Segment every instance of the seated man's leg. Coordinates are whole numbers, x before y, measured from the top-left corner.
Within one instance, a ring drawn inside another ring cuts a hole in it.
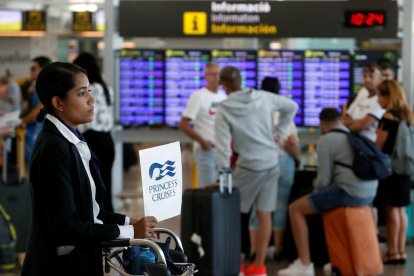
[[[306,220],[306,216],[311,215],[317,213],[317,212],[311,203],[308,194],[298,199],[292,203],[289,207],[289,213],[291,224],[292,231],[296,246],[299,258],[305,266],[311,264],[310,255],[309,244],[308,229]]]
[[[312,214],[319,213],[318,212],[311,201],[309,195],[305,195],[292,203],[289,207],[289,214],[293,236],[294,238],[298,254],[298,259],[293,262],[288,268],[278,271],[278,275],[286,276],[291,275],[301,275],[305,276],[306,275],[311,276],[315,275],[313,264],[311,263],[309,245],[308,229],[306,220],[306,216]]]

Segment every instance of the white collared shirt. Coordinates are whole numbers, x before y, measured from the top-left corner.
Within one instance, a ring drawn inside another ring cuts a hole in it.
[[[71,143],[75,145],[80,155],[85,169],[87,173],[91,188],[92,202],[93,208],[94,224],[104,224],[98,217],[99,211],[100,213],[100,208],[95,198],[96,192],[96,186],[90,171],[89,162],[91,158],[91,153],[89,148],[86,142],[81,140],[70,130],[61,122],[57,118],[50,114],[47,114],[45,118],[52,122],[63,136]],[[124,225],[118,225],[120,232],[119,238],[128,238],[132,239],[134,236],[134,230],[132,225],[129,225],[130,219],[129,217],[125,217]]]

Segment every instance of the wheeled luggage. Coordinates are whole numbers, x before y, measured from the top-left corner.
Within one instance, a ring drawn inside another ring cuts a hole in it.
[[[181,232],[182,239],[185,251],[189,259],[196,264],[198,270],[200,275],[210,275],[219,276],[238,275],[240,266],[241,238],[240,207],[240,195],[238,190],[231,187],[231,174],[227,172],[221,176],[220,187],[209,187],[201,189],[189,189],[184,192],[182,209]],[[228,179],[229,185],[227,189],[224,188],[225,179]]]
[[[325,232],[330,259],[333,270],[338,272],[334,275],[344,275],[348,276],[357,275],[382,275],[383,267],[379,244],[377,239],[372,211],[368,205],[363,207],[343,207],[335,209],[324,214],[323,219]]]
[[[146,239],[118,240],[113,240],[104,242],[101,244],[104,254],[105,266],[105,270],[108,274],[111,268],[118,272],[120,275],[127,276],[132,276],[130,269],[125,259],[125,255],[127,251],[124,247],[135,246],[145,246],[150,248],[150,249],[156,257],[156,263],[144,263],[140,264],[142,272],[146,275],[157,276],[169,276],[174,275],[187,276],[194,275],[197,271],[194,264],[187,262],[187,257],[184,253],[181,241],[175,233],[165,228],[157,228],[153,231],[160,236],[166,234],[168,242],[164,242]],[[169,248],[170,244],[170,239],[172,239],[175,245],[174,249]],[[165,245],[169,246],[166,249]]]

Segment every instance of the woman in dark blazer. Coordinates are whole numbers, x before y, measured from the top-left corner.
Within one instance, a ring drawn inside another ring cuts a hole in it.
[[[29,246],[23,267],[22,275],[103,275],[102,257],[100,243],[105,240],[117,238],[144,238],[151,237],[157,222],[154,217],[147,217],[137,220],[118,214],[105,211],[102,207],[105,190],[100,174],[96,158],[77,130],[79,124],[89,123],[93,119],[94,99],[90,92],[90,85],[85,72],[74,64],[56,62],[49,65],[40,72],[36,85],[36,90],[44,107],[38,117],[38,121],[44,120],[44,126],[35,143],[30,166],[30,179],[33,209],[33,213]]]

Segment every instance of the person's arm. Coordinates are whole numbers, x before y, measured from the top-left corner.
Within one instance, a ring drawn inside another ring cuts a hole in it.
[[[298,105],[292,100],[286,97],[281,96],[277,95],[269,94],[269,96],[271,96],[270,100],[273,101],[273,110],[274,112],[278,111],[280,115],[279,116],[279,122],[275,127],[274,131],[277,135],[281,136],[281,134],[285,132],[288,127],[288,126],[293,119],[295,115],[298,108]]]
[[[191,119],[183,116],[178,126],[181,131],[182,131],[188,136],[199,143],[201,146],[203,150],[208,150],[213,147],[213,145],[212,141],[207,141],[202,138],[190,125],[190,123]]]
[[[300,154],[299,143],[298,139],[296,135],[292,134],[293,135],[289,135],[284,144],[284,150],[295,159],[295,163],[297,164],[300,163]]]
[[[387,140],[389,133],[389,131],[385,129],[383,124],[381,124],[377,130],[377,134],[376,143],[380,149],[383,149],[386,139]],[[386,119],[393,120],[394,118],[394,117],[390,112],[386,112],[384,115],[385,120]]]
[[[341,119],[342,123],[347,127],[349,128],[349,127],[353,120],[352,119],[350,115],[346,113],[346,114],[343,115]]]
[[[216,157],[217,159],[218,170],[226,169],[230,168],[230,157],[232,153],[231,146],[231,131],[230,126],[225,118],[223,113],[220,106],[216,114],[215,121],[215,144],[217,155]]]
[[[21,123],[26,124],[28,124],[36,122],[36,118],[40,111],[43,107],[43,105],[39,103],[39,104],[34,107],[28,114],[22,117],[21,118]]]
[[[372,124],[378,119],[376,118],[369,114],[364,117],[364,118],[356,120],[352,120],[349,124],[345,124],[351,131],[355,132],[359,132],[370,126]]]

